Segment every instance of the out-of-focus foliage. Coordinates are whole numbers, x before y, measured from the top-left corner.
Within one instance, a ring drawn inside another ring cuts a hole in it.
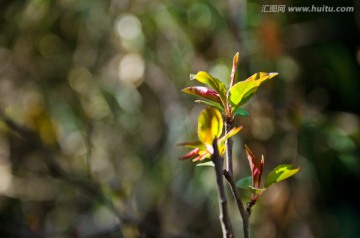
[[[234,139],[234,145],[249,144],[256,156],[264,154],[267,159],[266,173],[280,163],[300,165],[301,170],[295,177],[268,189],[252,212],[251,225],[253,237],[356,237],[359,233],[360,213],[359,198],[354,191],[360,182],[359,146],[360,142],[359,116],[360,100],[358,93],[360,86],[359,14],[357,1],[349,2],[331,1],[324,3],[333,6],[355,6],[355,11],[348,13],[261,13],[262,4],[279,4],[259,1],[193,1],[123,0],[83,1],[14,0],[0,2],[0,110],[19,125],[36,132],[22,135],[0,122],[0,237],[122,237],[181,237],[219,237],[221,232],[218,221],[214,170],[210,167],[197,167],[177,161],[184,151],[174,145],[195,135],[197,117],[203,105],[193,104],[193,97],[182,94],[181,89],[189,86],[188,75],[203,69],[218,78],[230,80],[232,55],[239,51],[239,66],[236,81],[256,72],[278,72],[279,76],[265,84],[244,108],[250,113],[250,117],[236,119],[235,124],[245,128]],[[244,150],[234,151],[236,175],[249,176]],[[307,1],[286,1],[286,6],[310,6],[318,3]],[[231,215],[236,233],[240,235],[241,223],[236,213]],[[236,212],[236,205],[231,200],[230,208]]]

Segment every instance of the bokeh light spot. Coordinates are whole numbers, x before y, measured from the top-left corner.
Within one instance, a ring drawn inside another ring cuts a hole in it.
[[[143,81],[143,77],[145,69],[145,63],[143,59],[139,54],[131,53],[122,58],[119,65],[119,77],[121,81],[122,82],[129,85],[139,86]]]
[[[115,24],[116,28],[116,31],[120,38],[126,40],[132,40],[136,38],[141,35],[142,31],[141,28],[141,24],[138,18],[133,15],[124,15],[126,16],[119,17]]]

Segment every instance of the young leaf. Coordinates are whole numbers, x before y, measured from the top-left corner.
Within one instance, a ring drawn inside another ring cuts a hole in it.
[[[190,75],[190,79],[192,80],[196,79],[198,81],[207,85],[217,92],[219,95],[222,101],[225,102],[226,100],[226,88],[224,84],[218,79],[212,76],[206,72],[202,71],[201,71],[194,75]]]
[[[190,148],[196,148],[205,149],[204,145],[199,141],[194,141],[196,142],[185,142],[177,144],[178,145],[180,146],[184,146]]]
[[[237,52],[234,57],[233,60],[233,64],[231,74],[231,80],[230,87],[232,87],[234,85],[235,75],[237,67],[239,55],[239,53]]]
[[[207,158],[210,158],[210,153],[207,151],[200,151],[198,156],[192,160],[193,162],[200,161],[201,161]]]
[[[203,103],[211,107],[213,107],[217,109],[221,112],[224,112],[224,108],[219,103],[211,101],[199,100],[195,100],[195,102],[199,103]]]
[[[233,113],[234,115],[238,115],[246,117],[250,115],[249,112],[244,109],[240,108],[236,108]]]
[[[221,135],[223,127],[223,122],[221,114],[217,109],[212,108],[208,107],[201,112],[198,119],[198,137],[201,142],[206,145],[212,145],[212,143],[215,137],[217,138]]]
[[[252,177],[252,186],[260,188],[261,180],[262,175],[264,166],[264,160],[263,156],[261,161],[258,161],[255,156],[252,152],[247,145],[245,145],[245,149],[248,160],[250,166]]]
[[[199,86],[196,86],[192,87],[188,87],[182,90],[182,91],[186,93],[204,98],[214,102],[220,103],[220,104],[222,103],[218,93],[215,91],[206,87]]]
[[[257,188],[250,186],[250,189],[254,195],[260,196],[266,189],[267,188]]]
[[[294,168],[293,170],[293,165],[287,164],[282,164],[273,169],[268,175],[266,180],[264,188],[268,188],[269,186],[273,184],[281,181],[287,178],[292,176],[298,172],[300,168]]]
[[[200,150],[199,148],[196,148],[192,150],[188,153],[180,158],[180,160],[184,160],[193,158],[197,156],[198,156],[198,154]]]
[[[214,165],[213,161],[207,161],[209,162],[205,162],[197,164],[196,166],[200,166],[198,167],[202,166],[206,166],[215,167],[215,163]]]
[[[251,191],[250,187],[252,186],[252,177],[250,176],[246,176],[248,177],[245,177],[241,179],[236,182],[236,187],[243,189],[245,189]]]
[[[247,102],[253,95],[257,90],[257,89],[263,82],[276,76],[279,73],[265,73],[261,72],[253,75],[244,81],[242,81],[236,84],[232,87],[231,87],[229,93],[230,91],[229,100],[232,107],[233,108],[237,108]]]
[[[238,133],[242,128],[242,126],[238,127],[236,127],[232,128],[229,132],[219,139],[218,143],[220,147],[221,146],[224,145],[226,140],[231,137]]]
[[[244,189],[251,192],[255,195],[260,195],[267,189],[265,188],[256,188],[251,185],[252,181],[252,177],[250,176],[249,176],[241,179],[236,182],[236,187],[241,188],[239,189]]]

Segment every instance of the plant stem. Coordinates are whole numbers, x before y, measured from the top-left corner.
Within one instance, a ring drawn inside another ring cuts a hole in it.
[[[229,184],[233,195],[235,199],[241,216],[243,221],[244,238],[249,238],[250,236],[250,229],[249,222],[251,211],[249,207],[245,210],[245,208],[243,204],[241,199],[240,194],[236,186],[232,176],[227,172],[229,171],[224,171],[224,175],[227,180]]]
[[[223,173],[229,184],[233,195],[235,199],[241,216],[243,221],[243,224],[244,238],[249,238],[250,236],[250,229],[249,222],[250,214],[250,210],[245,210],[245,208],[243,204],[238,190],[233,179],[233,171],[232,156],[232,152],[233,142],[231,138],[228,138],[225,143],[226,149],[225,159],[226,161],[226,169]],[[233,125],[232,120],[226,120],[225,123],[225,134],[226,134],[232,129]]]
[[[223,182],[223,159],[220,157],[217,144],[217,140],[216,137],[213,141],[213,146],[214,152],[211,158],[215,165],[216,178],[218,191],[219,211],[219,217],[222,229],[223,238],[234,238],[234,235],[231,223],[229,216],[227,205],[227,201],[225,193],[225,190]]]
[[[226,170],[232,177],[233,173],[232,154],[232,152],[233,142],[231,138],[229,138],[225,141],[226,151],[225,157],[226,165]],[[225,134],[229,134],[228,133],[232,128],[233,124],[227,120],[225,122]]]

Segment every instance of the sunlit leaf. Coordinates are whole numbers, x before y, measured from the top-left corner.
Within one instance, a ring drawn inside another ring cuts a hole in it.
[[[211,101],[197,100],[194,101],[198,103],[203,103],[209,106],[213,107],[217,109],[221,112],[224,112],[224,109],[221,104]]]
[[[205,148],[203,144],[199,141],[194,141],[196,142],[185,142],[177,144],[177,145],[182,146],[183,146],[191,148],[203,148],[201,147]]]
[[[201,71],[194,75],[190,75],[190,79],[192,80],[196,79],[198,81],[207,85],[217,92],[219,95],[222,101],[225,102],[226,100],[226,88],[224,84],[220,80],[215,77],[214,77],[206,72],[202,71]]]
[[[267,73],[261,72],[253,75],[244,81],[242,81],[236,84],[232,87],[230,88],[229,95],[229,101],[232,107],[233,108],[237,108],[247,102],[253,95],[257,90],[257,89],[263,82],[276,76],[279,73]]]
[[[218,142],[219,146],[223,145],[227,139],[233,136],[239,132],[242,128],[242,126],[238,127],[235,127],[230,130],[227,134],[220,138]]]
[[[208,151],[204,151],[200,152],[198,156],[192,160],[193,162],[205,160],[204,159],[210,158],[211,155],[210,154]]]
[[[199,116],[198,121],[198,137],[200,141],[206,145],[212,145],[214,138],[219,138],[220,134],[221,136],[223,126],[223,122],[221,114],[218,110],[210,107],[208,107],[202,111]]]
[[[199,148],[196,148],[194,149],[185,155],[180,158],[180,160],[193,159],[191,158],[197,157],[200,150]]]
[[[293,168],[293,165],[287,164],[283,164],[278,166],[269,173],[266,180],[265,185],[264,187],[267,188],[271,185],[273,184],[281,181],[292,176],[298,172],[300,168]]]
[[[213,161],[207,161],[209,162],[205,162],[197,164],[196,166],[206,166],[215,167],[215,163],[214,165]]]
[[[215,91],[206,87],[198,86],[194,86],[196,87],[188,87],[182,90],[182,91],[186,93],[204,98],[214,102],[220,103],[221,104],[222,102],[220,98],[218,93]]]
[[[233,113],[234,115],[238,115],[246,117],[250,115],[249,112],[244,109],[240,108],[236,108]]]

